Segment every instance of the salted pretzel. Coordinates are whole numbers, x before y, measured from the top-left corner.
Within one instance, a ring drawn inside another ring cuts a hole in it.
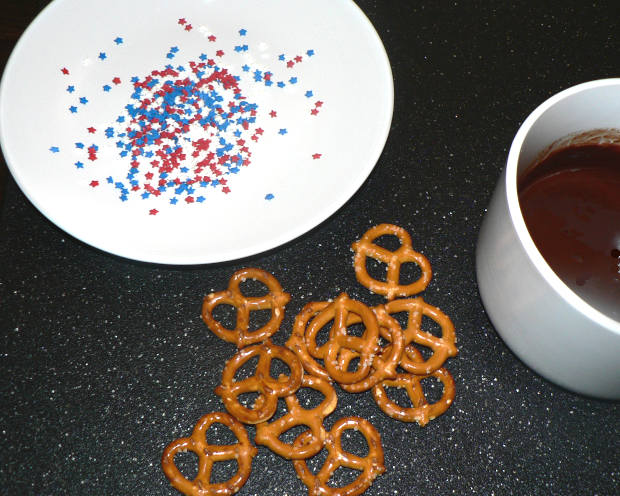
[[[385,471],[383,450],[379,433],[370,422],[362,418],[356,417],[345,417],[335,423],[326,440],[325,447],[328,452],[326,460],[316,475],[311,472],[307,465],[305,460],[294,460],[293,465],[299,477],[309,490],[309,496],[358,496],[370,487],[375,478]],[[368,445],[368,453],[364,458],[342,450],[341,439],[343,432],[351,429],[359,431],[364,437]],[[331,475],[340,467],[346,467],[360,472],[357,478],[352,482],[342,487],[336,487],[328,485]],[[298,436],[294,444],[302,446],[307,443],[312,443],[313,434],[307,431]]]
[[[380,329],[380,333],[389,335],[389,340],[391,344],[384,348],[374,356],[372,364],[372,371],[368,376],[359,382],[351,384],[340,384],[341,388],[350,393],[358,393],[370,390],[375,385],[385,379],[397,376],[397,368],[400,362],[404,349],[404,336],[398,322],[387,313],[383,307],[373,308],[377,318]],[[344,370],[348,369],[350,360],[360,357],[358,353],[352,352],[345,350],[340,356],[341,363],[340,368]]]
[[[403,331],[405,340],[405,350],[400,365],[406,371],[415,374],[421,375],[429,374],[443,365],[447,358],[456,356],[458,352],[455,344],[456,340],[454,325],[448,316],[443,313],[440,309],[425,302],[422,297],[405,299],[397,299],[382,305],[386,312],[392,315],[402,312],[407,312],[407,325]],[[442,336],[438,337],[422,329],[422,316],[427,316],[441,326]],[[412,349],[411,342],[432,349],[433,353],[427,360],[419,359],[416,354],[412,355]],[[385,339],[390,340],[390,335],[382,334]]]
[[[312,336],[331,322],[330,337],[325,346],[324,366],[329,375],[338,383],[349,384],[361,381],[370,374],[374,355],[378,349],[379,327],[376,316],[370,308],[361,302],[350,298],[346,293],[342,293],[319,313],[310,322],[306,331],[307,336]],[[340,354],[345,350],[350,350],[359,354],[359,362],[357,368],[353,371],[341,367]],[[361,337],[347,334],[347,327],[353,322],[351,315],[356,316],[366,329]]]
[[[236,344],[238,348],[263,341],[273,335],[279,328],[283,319],[285,306],[290,300],[290,295],[283,290],[279,282],[270,274],[263,270],[255,268],[246,268],[235,272],[229,281],[228,289],[207,295],[204,299],[202,309],[202,318],[211,331],[223,340]],[[230,305],[236,308],[236,325],[234,329],[228,329],[213,317],[213,310],[220,305]],[[241,292],[240,284],[249,279],[258,280],[267,287],[268,293],[262,296],[246,296]],[[271,309],[271,318],[265,325],[256,330],[250,331],[250,311],[265,310]]]
[[[392,300],[396,297],[404,297],[416,294],[424,290],[432,278],[431,264],[426,257],[412,248],[411,238],[408,232],[399,226],[388,224],[379,224],[366,232],[361,239],[352,244],[352,248],[355,253],[354,258],[354,267],[357,280],[364,286],[376,293],[386,296],[387,300]],[[409,284],[400,284],[400,271],[402,263],[414,263],[418,265],[421,271],[421,276],[415,281]],[[367,256],[387,264],[386,280],[382,281],[375,279],[369,275],[366,266]],[[384,235],[392,235],[398,237],[401,246],[396,250],[391,251],[373,243],[376,239]]]
[[[387,379],[373,387],[372,394],[379,408],[390,417],[406,422],[417,422],[420,426],[424,426],[430,421],[444,413],[451,405],[455,397],[455,384],[452,375],[443,367],[427,375],[418,375],[410,373],[402,373],[391,379]],[[437,402],[430,404],[426,399],[421,381],[433,377],[442,382],[443,388],[443,395]],[[404,389],[411,402],[412,406],[408,407],[402,406],[388,397],[386,390],[389,386]],[[422,360],[421,354],[414,347],[411,352],[413,357]]]
[[[288,411],[285,415],[270,423],[266,422],[257,424],[255,440],[257,444],[265,445],[277,454],[287,459],[304,459],[316,455],[323,447],[326,436],[326,432],[323,426],[323,420],[336,409],[337,401],[337,396],[336,392],[329,382],[323,379],[308,375],[304,375],[301,388],[311,388],[323,394],[324,399],[316,408],[308,409],[301,407],[295,393],[284,398],[287,406]],[[309,427],[313,438],[306,443],[296,445],[284,443],[279,439],[282,434],[294,427],[302,425]]]
[[[257,449],[251,444],[245,427],[231,416],[223,412],[212,412],[201,417],[194,428],[191,436],[178,439],[170,443],[164,450],[161,461],[163,471],[173,487],[186,495],[193,496],[232,495],[239,491],[250,475],[252,459],[257,453]],[[207,442],[206,434],[208,430],[214,423],[221,423],[231,430],[239,442],[231,445],[212,445]],[[196,454],[198,458],[198,472],[196,477],[190,481],[181,473],[175,464],[174,460],[176,453],[190,451]],[[230,461],[237,464],[237,471],[235,475],[225,482],[211,483],[211,474],[214,463]]]
[[[329,302],[310,302],[304,306],[301,312],[296,316],[291,335],[285,345],[297,355],[301,362],[305,371],[310,374],[331,382],[332,380],[325,368],[311,356],[308,347],[307,341],[311,341],[311,346],[314,345],[314,350],[318,349],[315,342],[305,334],[309,321],[329,305]],[[316,353],[320,355],[323,353]]]
[[[246,347],[239,350],[226,364],[223,371],[221,384],[216,387],[215,393],[222,398],[227,411],[238,420],[247,424],[255,424],[266,421],[276,412],[278,399],[292,394],[302,385],[303,369],[298,357],[290,350],[284,347],[276,345],[267,340],[263,343]],[[254,357],[258,357],[255,375],[236,381],[235,376],[237,370]],[[284,362],[290,368],[290,375],[286,376],[282,374],[276,379],[271,376],[271,363],[275,358]],[[256,393],[259,395],[250,409],[239,402],[239,396],[246,393]]]

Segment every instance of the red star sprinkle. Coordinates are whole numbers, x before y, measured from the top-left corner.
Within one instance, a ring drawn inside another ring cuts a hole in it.
[[[160,212],[156,209],[152,209],[150,210],[149,211],[149,215],[157,215],[158,212]]]
[[[192,30],[192,26],[191,24],[187,24],[189,25],[185,26],[185,30],[187,31],[191,31]]]
[[[92,134],[93,134],[97,131],[96,130],[94,127],[91,127],[87,128],[88,132]]]
[[[323,154],[317,153],[316,153],[312,155],[312,158],[315,160],[320,159],[322,155]]]
[[[273,110],[268,114],[273,118],[275,118],[277,116],[277,112],[274,110]]]
[[[294,61],[290,60],[286,64],[288,68],[292,68],[294,65]]]
[[[316,103],[315,101],[315,106],[317,107],[321,107],[323,104],[323,102],[321,101],[317,101]]]
[[[302,61],[302,57],[298,55],[299,56],[297,56],[293,59],[297,62],[301,62]]]
[[[61,70],[62,74],[67,75],[69,75],[69,70],[65,67],[64,66]]]
[[[222,188],[222,192],[226,193],[227,194],[231,192],[229,191],[231,191],[229,187],[226,186]]]
[[[94,180],[90,182],[90,186],[93,187],[95,187],[99,185],[99,182],[95,180]]]
[[[121,81],[119,77],[114,77],[112,80],[113,83],[117,85],[121,83]]]
[[[214,35],[210,35],[209,37],[208,35],[208,41],[213,42],[214,42],[216,41],[216,37]]]
[[[217,51],[216,52],[216,56],[220,57],[224,55],[224,51],[223,50],[219,50]]]
[[[185,19],[186,18],[181,18],[178,20],[178,24],[183,25],[187,22]]]
[[[316,115],[320,112],[315,108],[314,109],[310,109],[312,110],[310,111],[312,115]]]

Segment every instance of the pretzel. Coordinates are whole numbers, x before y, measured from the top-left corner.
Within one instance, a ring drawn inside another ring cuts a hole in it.
[[[324,364],[326,370],[331,377],[339,383],[349,384],[361,381],[370,373],[374,355],[378,348],[379,326],[374,312],[364,304],[348,297],[346,293],[342,293],[331,303],[322,310],[310,323],[306,331],[308,336],[312,336],[331,321],[333,322],[330,332],[330,338],[325,347]],[[356,370],[350,371],[340,366],[339,354],[346,349],[359,353],[359,363]],[[352,336],[347,333],[347,326],[354,321],[349,319],[351,314],[357,316],[366,328],[362,337]]]
[[[440,368],[448,357],[453,357],[457,355],[458,351],[455,345],[456,339],[454,326],[449,317],[439,309],[426,303],[421,297],[406,299],[399,299],[383,304],[384,309],[391,315],[401,312],[408,312],[407,325],[403,331],[405,339],[405,351],[401,360],[400,366],[408,372],[420,375],[427,375]],[[430,318],[440,325],[442,332],[442,337],[437,337],[421,329],[422,319],[424,315]],[[433,349],[433,355],[425,361],[417,356],[412,356],[410,342]],[[384,333],[382,335],[385,339],[390,340],[390,336]]]
[[[309,496],[358,496],[368,489],[376,477],[385,471],[383,450],[379,433],[367,420],[357,417],[345,417],[336,422],[327,437],[325,445],[328,455],[322,467],[316,475],[311,472],[304,460],[294,460],[293,465],[299,477],[309,490]],[[344,451],[341,444],[341,437],[344,431],[352,429],[359,431],[364,437],[368,445],[368,453],[364,458]],[[347,467],[361,472],[359,476],[352,482],[342,487],[335,487],[328,484],[330,478],[339,467]],[[298,436],[293,445],[297,446],[312,442],[313,435],[307,431]]]
[[[326,436],[326,432],[323,426],[323,419],[335,410],[337,403],[337,396],[336,392],[329,382],[314,376],[304,375],[301,388],[312,388],[324,394],[324,400],[316,407],[312,409],[305,409],[300,406],[295,393],[284,398],[289,412],[271,423],[261,423],[256,426],[255,443],[266,446],[279,455],[287,459],[304,459],[316,455],[323,447]],[[306,443],[297,445],[283,443],[279,437],[294,426],[305,425],[309,427],[313,438]]]
[[[186,495],[195,496],[231,495],[239,491],[250,475],[252,459],[257,453],[257,449],[251,444],[245,427],[225,412],[214,412],[201,417],[194,428],[191,436],[178,439],[170,443],[165,449],[162,455],[161,463],[163,471],[173,487]],[[174,460],[176,453],[190,451],[198,455],[198,475],[191,481],[184,477],[175,464]],[[215,423],[221,423],[230,429],[237,438],[238,443],[230,445],[212,445],[207,442],[206,435],[208,429]],[[211,483],[210,479],[214,462],[221,462],[231,460],[237,463],[237,473],[227,481],[218,483]]]
[[[359,241],[353,243],[352,248],[355,253],[354,258],[354,267],[357,280],[364,286],[376,293],[386,296],[388,302],[398,296],[404,297],[419,293],[426,288],[432,277],[432,271],[430,263],[426,257],[420,253],[413,250],[410,234],[401,227],[390,224],[380,224],[368,230]],[[408,262],[417,264],[421,270],[421,276],[415,281],[406,285],[401,285],[399,280],[401,265]],[[387,268],[386,281],[381,281],[375,279],[369,275],[366,266],[366,257],[370,257],[386,264]],[[400,242],[400,246],[395,252],[374,244],[374,240],[383,235],[392,235],[397,236]]]
[[[390,417],[406,422],[416,422],[423,427],[430,421],[444,413],[451,405],[455,397],[455,385],[452,375],[443,367],[427,375],[417,375],[409,373],[398,374],[394,379],[386,379],[371,389],[373,396],[380,409]],[[434,377],[443,383],[443,394],[440,400],[430,405],[425,398],[421,381],[430,377]],[[404,388],[412,404],[412,407],[404,407],[389,398],[385,390],[386,387]],[[421,353],[412,347],[411,353],[417,360],[422,360]]]
[[[296,355],[287,348],[273,344],[269,340],[263,343],[240,349],[226,364],[223,371],[221,384],[216,387],[215,393],[221,397],[228,412],[238,420],[247,424],[255,424],[266,421],[276,412],[278,397],[284,397],[294,393],[301,386],[303,373],[302,365]],[[255,356],[259,356],[255,374],[239,381],[235,381],[235,375],[238,369]],[[270,374],[271,363],[273,359],[280,359],[290,368],[290,376],[280,375],[278,379],[274,379]],[[245,393],[258,393],[258,397],[251,408],[247,408],[239,402],[239,396]]]
[[[279,328],[284,316],[284,307],[290,300],[290,295],[283,291],[278,281],[268,272],[255,268],[246,268],[235,272],[229,281],[228,290],[212,293],[204,298],[202,309],[202,316],[203,320],[212,332],[225,341],[235,343],[240,348],[252,344],[261,342],[273,335]],[[236,308],[236,328],[228,329],[213,317],[213,310],[218,306],[225,304],[230,305]],[[240,290],[240,284],[249,279],[261,281],[269,290],[267,294],[259,297],[245,297]],[[249,331],[250,321],[250,312],[254,310],[264,310],[271,309],[271,318],[265,325],[254,331]]]
[[[380,353],[376,354],[373,360],[372,365],[373,370],[366,378],[359,382],[351,384],[340,384],[341,388],[346,391],[352,393],[358,393],[370,390],[374,386],[383,380],[389,378],[394,378],[397,374],[397,369],[404,351],[404,336],[398,322],[387,313],[381,306],[372,310],[376,313],[381,335],[389,333],[391,344],[383,349]],[[354,358],[359,357],[359,353],[351,352],[346,353],[342,352],[340,356],[340,368],[344,370],[348,369],[350,360]]]
[[[309,351],[307,341],[313,342],[306,334],[308,322],[329,305],[329,302],[310,302],[304,306],[302,310],[295,319],[291,335],[285,345],[297,355],[301,362],[305,371],[310,374],[331,382],[332,380],[325,368],[312,357]],[[318,349],[314,341],[313,348],[314,350]]]

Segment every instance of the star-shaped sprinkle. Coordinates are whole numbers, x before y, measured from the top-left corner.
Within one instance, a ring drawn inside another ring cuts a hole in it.
[[[247,32],[247,30],[242,28],[242,29],[239,30],[239,35],[242,36],[246,36]]]
[[[269,193],[265,195],[265,200],[268,200],[269,201],[274,199],[274,195],[271,193]]]
[[[184,25],[187,22],[185,18],[181,18],[178,20],[178,24],[180,25]]]
[[[112,80],[112,82],[116,85],[121,84],[121,79],[118,77],[114,77]]]
[[[76,106],[70,106],[69,109],[71,113],[77,113],[77,109],[78,110]]]
[[[80,100],[79,98],[80,103],[85,105],[86,103],[87,105],[88,101],[86,97],[80,97]]]
[[[313,92],[310,90],[309,90],[305,92],[305,96],[308,98],[311,98],[313,96]]]
[[[73,85],[69,85],[66,90],[67,92],[72,93],[75,91],[75,87]]]
[[[308,49],[310,50],[307,50],[306,54],[310,57],[314,55],[315,53],[316,52],[312,49]]]
[[[111,90],[111,86],[106,84],[105,86],[104,84],[102,88],[104,92],[109,92]]]
[[[153,216],[158,214],[160,212],[156,209],[150,209],[149,211],[149,215],[153,215]]]
[[[75,164],[74,164],[77,169],[81,169],[85,166],[84,165],[81,161],[76,161]]]
[[[208,37],[208,41],[211,42],[215,42],[217,38],[213,35],[209,35]]]
[[[114,42],[118,45],[122,44],[124,42],[123,38],[119,36],[114,39]]]
[[[70,73],[69,70],[65,67],[64,67],[60,69],[62,73],[62,74],[67,75],[71,74]]]
[[[58,149],[60,148],[56,146],[52,146],[48,149],[53,153],[57,153],[61,150]]]
[[[94,134],[96,132],[96,128],[92,127],[88,127],[87,130],[90,134]]]
[[[287,134],[287,129],[285,128],[283,128],[278,131],[278,133],[281,135],[283,135]]]
[[[270,117],[274,118],[277,117],[277,112],[275,110],[271,110],[269,113]]]
[[[92,188],[93,186],[93,188],[98,186],[99,184],[99,182],[95,180],[93,180],[89,183]]]
[[[315,160],[320,159],[322,155],[323,154],[317,153],[316,153],[312,155],[312,158]]]
[[[99,59],[103,61],[104,60],[108,57],[107,56],[105,52],[100,52],[98,56]]]

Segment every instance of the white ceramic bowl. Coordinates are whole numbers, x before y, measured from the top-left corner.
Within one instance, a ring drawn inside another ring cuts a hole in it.
[[[565,90],[547,100],[528,116],[514,138],[504,170],[493,195],[480,231],[476,255],[477,277],[481,298],[490,319],[504,341],[523,362],[545,378],[574,392],[602,398],[620,399],[620,323],[591,306],[569,289],[552,270],[537,249],[526,227],[517,198],[517,178],[550,144],[570,134],[596,129],[620,128],[620,78],[587,82]]]

